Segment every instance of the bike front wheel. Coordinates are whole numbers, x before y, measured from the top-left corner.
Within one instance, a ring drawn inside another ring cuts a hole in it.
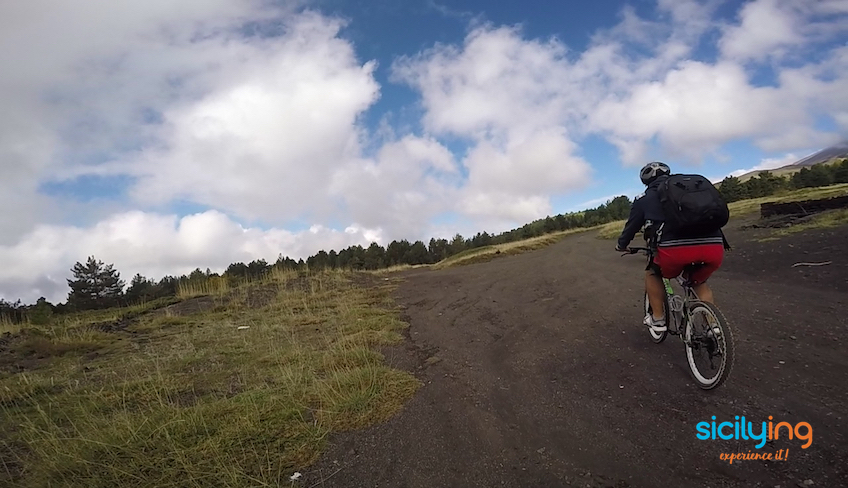
[[[734,361],[735,349],[731,327],[722,313],[714,304],[701,301],[695,301],[690,303],[685,333],[686,343],[686,353],[691,375],[700,388],[707,390],[716,388],[725,382],[731,372]]]

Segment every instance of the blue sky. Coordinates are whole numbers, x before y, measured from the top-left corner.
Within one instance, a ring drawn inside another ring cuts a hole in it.
[[[17,210],[0,215],[0,261],[0,298],[63,301],[70,267],[92,254],[112,264],[128,278],[137,272],[153,278],[203,269],[223,270],[231,262],[288,255],[297,258],[354,244],[504,231],[545,216],[592,207],[621,194],[632,197],[641,191],[636,175],[642,163],[662,159],[679,172],[698,172],[716,180],[750,170],[782,166],[848,138],[848,6],[847,0],[661,0],[497,3],[478,1],[299,0],[295,2],[254,0],[153,1],[135,5],[101,1],[54,4],[39,0],[0,5],[0,59],[7,68],[0,79],[0,162],[5,171],[0,204]]]

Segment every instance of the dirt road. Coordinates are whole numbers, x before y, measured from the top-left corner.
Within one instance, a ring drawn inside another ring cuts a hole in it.
[[[848,318],[848,227],[811,231],[769,242],[750,241],[762,231],[739,229],[741,222],[732,221],[726,232],[734,248],[712,281],[717,303],[733,326],[738,354],[730,380],[716,391],[703,392],[689,379],[682,343],[672,335],[662,344],[654,345],[641,324],[644,258],[616,254],[613,241],[596,240],[594,233],[575,234],[548,248],[479,264],[438,271],[418,270],[402,273],[397,297],[410,324],[407,343],[386,353],[391,364],[414,372],[425,384],[403,411],[385,424],[332,438],[330,451],[301,480],[301,486],[342,487],[468,487],[485,486],[540,487],[572,486],[649,487],[705,486],[824,487],[848,486]],[[733,420],[738,414],[758,426],[764,421],[808,422],[813,428],[813,445],[803,450],[804,440],[781,438],[758,451],[789,450],[786,461],[721,461],[720,453],[757,451],[754,440],[698,440],[697,422]],[[793,263],[833,261],[826,266],[792,267]]]

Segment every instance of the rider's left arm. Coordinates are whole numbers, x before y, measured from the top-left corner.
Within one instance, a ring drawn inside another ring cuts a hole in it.
[[[623,251],[627,250],[627,247],[644,224],[644,213],[639,204],[638,200],[636,200],[631,207],[630,214],[622,232],[618,239],[616,250],[619,251]]]

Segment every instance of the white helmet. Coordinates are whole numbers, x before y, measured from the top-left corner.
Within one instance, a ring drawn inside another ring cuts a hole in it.
[[[640,171],[640,178],[643,184],[648,185],[661,175],[670,175],[670,168],[665,163],[659,162],[651,162],[643,167]]]

